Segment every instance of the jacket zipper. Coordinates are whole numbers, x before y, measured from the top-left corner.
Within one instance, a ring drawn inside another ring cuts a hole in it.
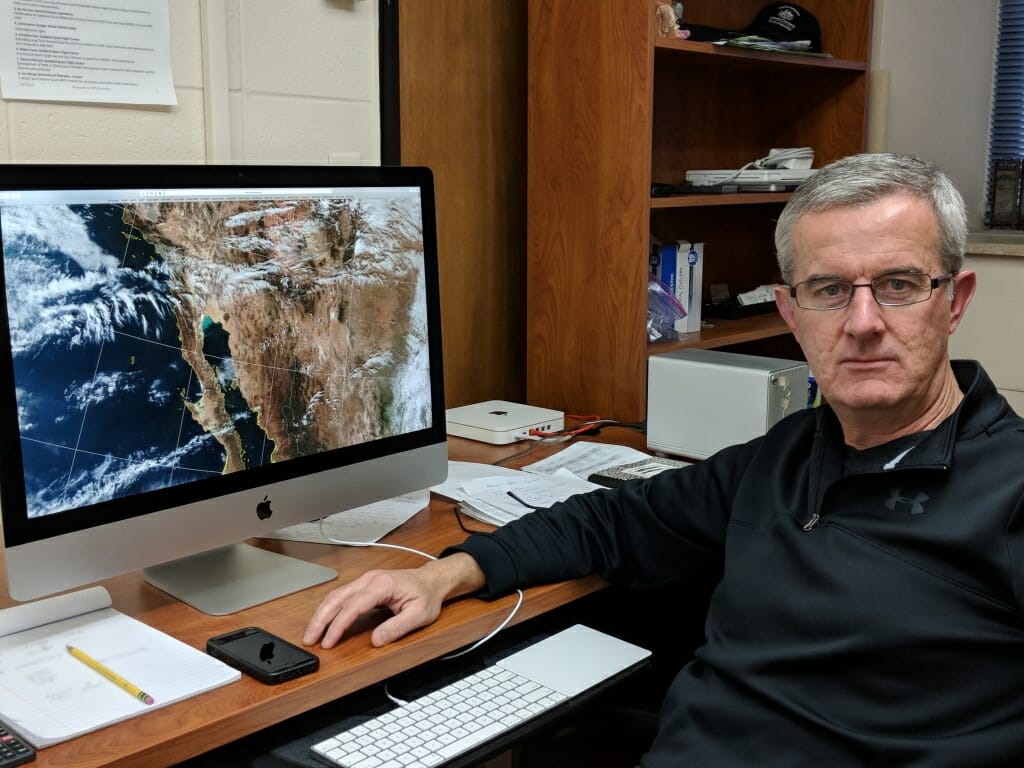
[[[803,531],[810,531],[816,526],[820,519],[820,516],[816,511],[807,522],[803,526]]]

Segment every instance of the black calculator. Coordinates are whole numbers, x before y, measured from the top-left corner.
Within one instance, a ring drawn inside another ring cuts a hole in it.
[[[10,768],[34,761],[36,753],[35,749],[9,729],[4,723],[0,722],[0,768]]]

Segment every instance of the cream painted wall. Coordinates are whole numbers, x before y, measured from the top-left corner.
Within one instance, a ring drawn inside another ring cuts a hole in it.
[[[951,351],[955,357],[974,357],[981,360],[997,385],[1016,405],[1019,413],[1024,414],[1024,348],[1020,340],[1024,337],[1024,313],[1020,313],[1020,296],[1024,283],[1024,258],[987,254],[968,254],[969,266],[976,270],[979,276],[977,292],[960,327],[951,339]]]
[[[998,0],[876,0],[872,56],[873,81],[887,84],[887,99],[878,106],[873,99],[868,123],[881,122],[885,150],[909,152],[940,165],[954,179],[965,198],[973,226],[981,226],[984,197],[985,174]]]
[[[173,108],[0,100],[0,163],[306,163],[380,164],[380,156],[377,0],[156,0],[169,3],[173,79],[178,102]]]
[[[914,153],[937,164],[953,177],[965,197],[973,230],[982,230],[988,137],[998,0],[876,0],[872,60],[873,82],[881,85],[882,94],[872,99],[869,121],[881,143],[870,148]],[[979,359],[1018,413],[1024,414],[1024,356],[1020,341],[1024,334],[1024,317],[1019,308],[1019,297],[1024,290],[1024,237],[1016,247],[1002,243],[994,248],[977,241],[968,249],[967,266],[978,271],[978,292],[950,343],[951,356]],[[987,239],[978,234],[973,241]]]

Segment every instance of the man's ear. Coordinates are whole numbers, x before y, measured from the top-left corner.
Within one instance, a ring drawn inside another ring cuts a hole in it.
[[[953,333],[959,325],[968,306],[975,293],[977,285],[977,279],[975,270],[967,269],[960,272],[953,278],[954,292],[951,301],[951,311],[949,333]]]
[[[784,285],[775,285],[774,290],[775,302],[780,313],[785,322],[799,342],[796,331],[794,314],[795,306],[792,298],[789,292],[789,287]]]

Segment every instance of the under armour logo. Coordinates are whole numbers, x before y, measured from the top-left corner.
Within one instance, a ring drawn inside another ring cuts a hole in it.
[[[902,489],[898,488],[891,489],[889,498],[885,501],[885,506],[891,510],[909,513],[911,515],[916,515],[924,512],[924,504],[930,497],[926,494],[922,492],[918,492],[915,496],[911,497],[902,495]]]

